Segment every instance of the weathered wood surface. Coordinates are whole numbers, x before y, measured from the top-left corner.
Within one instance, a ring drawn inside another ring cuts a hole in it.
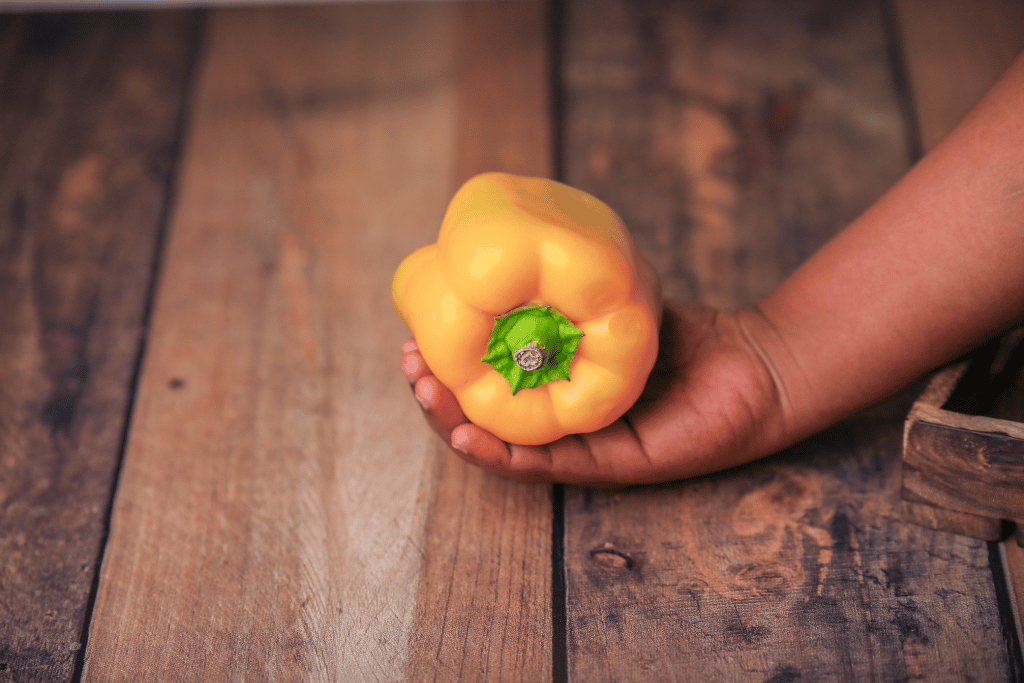
[[[486,9],[439,3],[351,4],[219,11],[212,13],[171,230],[90,633],[84,680],[397,680],[407,678],[543,680],[550,677],[550,503],[547,489],[510,483],[461,465],[428,430],[395,363],[406,332],[390,303],[390,276],[404,254],[434,239],[447,202],[462,176],[483,167],[539,173],[549,170],[545,32],[535,30],[543,16],[541,3],[486,3]],[[504,75],[508,86],[479,90],[487,72]],[[484,131],[505,131],[505,139],[483,138]]]
[[[387,281],[402,255],[432,238],[456,184],[478,170],[552,173],[546,2],[412,3],[213,11],[163,268],[85,659],[85,680],[466,680],[563,680],[557,664],[567,648],[571,680],[1013,680],[1021,671],[1010,600],[1024,594],[1024,551],[990,545],[906,525],[899,515],[899,433],[907,399],[886,404],[760,464],[686,483],[611,493],[569,488],[565,495],[566,604],[552,603],[551,490],[509,483],[463,465],[423,425],[395,366],[404,328],[390,310]],[[0,16],[0,537],[0,681],[72,679],[125,418],[169,174],[193,26],[188,14]],[[901,118],[882,20],[874,3],[573,2],[566,3],[563,71],[566,180],[598,194],[622,212],[674,296],[737,307],[758,298],[902,173],[913,133]],[[895,7],[918,121],[927,141],[928,108],[954,113],[919,74],[935,59],[968,60],[964,72],[984,81],[997,73],[976,39],[922,58],[917,42],[978,22],[975,5],[944,11],[945,23],[912,19],[930,3],[901,0]],[[45,40],[33,48],[24,37],[49,26]],[[980,81],[949,78],[977,96]]]
[[[74,676],[93,579],[98,567],[136,365],[141,346],[146,305],[173,167],[187,71],[195,35],[194,15],[185,13],[0,16],[0,681],[66,681]]]
[[[993,392],[994,399],[991,405],[987,406],[985,414],[998,419],[1013,420],[1019,423],[1024,423],[1024,339],[1021,335],[1022,330],[1018,330],[1014,337],[1018,342],[1012,355],[997,359],[998,380]],[[1010,600],[1019,640],[1024,638],[1024,550],[1024,520],[1018,519],[1014,536],[1003,541],[1000,546]]]
[[[902,470],[901,508],[904,519],[931,529],[951,532],[989,541],[998,541],[1005,535],[1002,520],[957,510],[939,507],[923,497],[914,494],[906,485],[910,471],[904,463]],[[970,371],[981,359],[980,354],[975,354],[974,358],[961,360],[937,371],[928,381],[909,412],[904,424],[903,451],[901,458],[906,459],[911,437],[910,430],[915,421],[915,414],[931,415],[933,421],[942,422],[942,418],[949,416],[958,417],[953,413],[942,409],[956,393],[956,404],[968,399],[963,396],[967,387],[976,384],[975,373]]]
[[[909,425],[903,464],[904,497],[945,508],[1000,520],[1018,520],[1024,523],[1024,440],[995,431],[1003,421],[981,418],[988,423],[983,430],[951,426],[939,422],[916,420]]]
[[[986,543],[908,525],[900,515],[900,435],[906,400],[833,428],[765,462],[691,482],[612,493],[573,488],[566,491],[565,516],[569,671],[571,680],[1012,680],[1020,653],[1008,645]],[[875,199],[907,168],[910,130],[903,124],[883,19],[875,3],[760,2],[664,4],[603,2],[600,10],[582,1],[569,3],[566,46],[567,180],[601,196],[624,215],[641,249],[659,268],[669,294],[721,306],[743,306],[765,293],[810,252]]]
[[[729,308],[755,302],[900,176],[908,164],[901,152],[905,131],[892,92],[892,81],[874,8],[791,1],[778,10],[769,3],[690,3],[682,7],[651,3],[602,3],[600,10],[571,3],[566,42],[567,181],[584,186],[628,214],[638,244],[665,280],[665,295]]]
[[[1017,408],[1021,369],[1024,359],[1024,344],[1019,343],[1023,330],[1017,330],[983,346],[971,358],[937,372],[914,404],[906,419],[902,454],[904,514],[908,519],[932,528],[994,541],[1004,537],[1003,520],[1024,520],[1024,424],[1012,418],[1024,415]],[[994,412],[1008,417],[993,417]]]

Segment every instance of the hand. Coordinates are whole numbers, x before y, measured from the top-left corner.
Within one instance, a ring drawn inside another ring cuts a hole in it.
[[[766,356],[757,340],[769,331],[758,311],[721,312],[698,306],[666,303],[661,331],[659,357],[640,400],[621,418],[606,428],[587,434],[570,435],[540,447],[509,444],[467,420],[452,393],[432,374],[411,338],[403,344],[401,365],[432,428],[469,462],[514,479],[600,485],[617,485],[675,480],[737,465],[767,454],[785,445],[783,405]]]

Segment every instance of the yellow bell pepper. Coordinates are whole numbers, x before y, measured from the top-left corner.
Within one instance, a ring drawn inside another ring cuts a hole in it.
[[[567,434],[591,432],[606,426],[622,415],[639,397],[657,355],[660,298],[656,275],[637,253],[624,223],[610,207],[584,192],[550,180],[487,172],[470,179],[455,193],[443,220],[437,242],[414,251],[399,265],[392,283],[393,302],[413,333],[423,357],[437,378],[453,392],[468,419],[511,444],[544,444]]]

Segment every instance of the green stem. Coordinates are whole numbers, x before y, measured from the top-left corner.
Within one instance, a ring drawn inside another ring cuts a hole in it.
[[[485,355],[481,360],[488,363],[508,380],[513,395],[523,388],[532,388],[548,382],[560,379],[569,380],[570,364],[583,334],[568,318],[550,306],[531,305],[515,309],[504,315],[496,317]]]

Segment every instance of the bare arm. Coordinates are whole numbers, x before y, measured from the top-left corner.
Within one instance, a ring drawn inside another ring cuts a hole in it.
[[[764,319],[751,321],[780,388],[786,442],[805,436],[897,390],[925,372],[953,358],[1021,319],[1024,314],[1024,59],[1023,55],[961,124],[873,206],[815,254],[757,307]]]

